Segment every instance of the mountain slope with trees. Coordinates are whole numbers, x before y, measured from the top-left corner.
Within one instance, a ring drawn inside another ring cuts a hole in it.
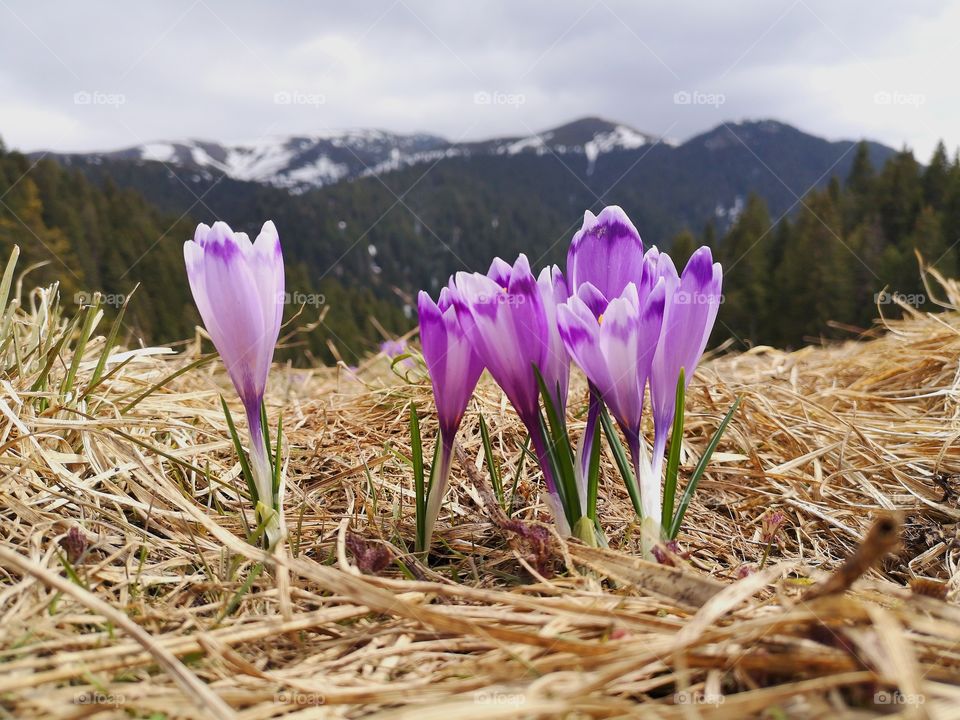
[[[322,320],[303,341],[309,354],[327,362],[339,356],[349,363],[377,347],[384,334],[400,333],[413,325],[413,296],[420,287],[436,292],[452,271],[485,269],[492,257],[526,252],[535,265],[564,261],[567,246],[586,209],[620,203],[636,222],[646,243],[671,248],[681,261],[699,244],[710,244],[726,269],[726,299],[714,339],[793,346],[822,337],[849,336],[851,329],[868,327],[883,289],[917,300],[923,293],[914,250],[947,275],[958,273],[956,243],[960,233],[960,164],[941,146],[926,168],[907,151],[896,153],[868,143],[845,146],[816,139],[781,124],[754,123],[722,127],[675,148],[662,145],[607,153],[578,171],[550,153],[491,153],[445,159],[296,194],[278,187],[228,178],[187,178],[166,164],[119,159],[87,164],[74,159],[66,166],[45,157],[34,161],[14,151],[0,153],[0,251],[21,244],[27,262],[48,262],[34,271],[34,281],[60,279],[71,297],[98,292],[120,297],[142,282],[129,311],[130,323],[145,342],[167,342],[188,336],[197,320],[182,268],[182,244],[197,222],[225,218],[236,228],[255,235],[264,218],[276,220],[284,247],[291,318],[300,303],[307,303],[296,325]],[[714,199],[729,191],[732,202],[719,208]],[[896,314],[896,305],[886,304],[883,311]]]

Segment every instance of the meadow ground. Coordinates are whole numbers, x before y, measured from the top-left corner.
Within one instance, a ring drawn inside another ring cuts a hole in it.
[[[950,309],[877,326],[873,339],[787,353],[770,349],[718,356],[703,365],[689,392],[681,477],[688,473],[735,395],[744,398],[688,512],[677,550],[658,563],[641,562],[631,504],[607,456],[599,506],[610,549],[593,549],[552,535],[540,500],[538,472],[523,456],[520,424],[491,381],[483,380],[459,436],[463,450],[427,563],[409,554],[414,531],[408,404],[417,403],[430,445],[435,432],[429,387],[420,371],[373,357],[357,370],[274,368],[267,408],[273,424],[282,413],[287,454],[285,519],[289,542],[273,557],[245,542],[251,514],[217,395],[234,398],[218,359],[201,355],[198,339],[172,349],[103,353],[109,327],[61,317],[52,292],[42,290],[7,308],[0,323],[0,620],[0,718],[455,718],[640,717],[667,718],[960,717],[960,545],[960,315]],[[509,517],[488,488],[477,411],[488,421],[501,468]],[[571,393],[570,427],[580,430],[586,387],[577,379]],[[937,292],[948,305],[960,303],[960,287],[948,282]],[[766,543],[764,523],[783,518],[773,541]]]

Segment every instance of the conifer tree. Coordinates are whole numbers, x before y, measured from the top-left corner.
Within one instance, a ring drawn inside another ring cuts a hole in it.
[[[724,292],[723,321],[733,335],[746,341],[762,337],[766,332],[765,322],[769,297],[773,289],[770,285],[770,250],[772,242],[770,220],[765,202],[757,195],[751,194],[742,213],[725,237],[717,253],[724,267]]]
[[[698,246],[696,239],[688,229],[684,229],[673,238],[670,247],[670,255],[676,266],[680,271],[684,267],[691,256]]]

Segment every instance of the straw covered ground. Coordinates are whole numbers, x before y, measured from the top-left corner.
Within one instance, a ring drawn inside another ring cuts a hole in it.
[[[408,414],[411,401],[419,407],[429,450],[435,430],[428,385],[420,369],[374,357],[356,370],[274,368],[267,407],[273,424],[282,413],[286,439],[286,545],[273,558],[245,542],[251,514],[217,395],[234,398],[217,358],[201,355],[200,337],[171,349],[104,349],[110,323],[95,324],[95,313],[60,316],[53,289],[23,294],[2,316],[0,407],[0,717],[23,718],[537,718],[960,717],[960,547],[956,541],[960,507],[960,313],[916,314],[877,328],[871,339],[789,353],[763,348],[706,361],[690,390],[682,464],[688,474],[735,395],[744,398],[690,508],[675,552],[661,552],[663,563],[641,562],[631,505],[610,458],[605,456],[600,509],[610,549],[592,549],[551,534],[534,464],[524,461],[520,425],[493,384],[484,379],[461,431],[462,452],[428,563],[410,555],[414,531]],[[477,412],[486,417],[501,464],[509,517],[488,489]],[[577,379],[571,394],[570,427],[580,430],[586,387]],[[960,287],[948,282],[939,293],[948,304],[960,303]],[[769,545],[763,527],[783,518]]]

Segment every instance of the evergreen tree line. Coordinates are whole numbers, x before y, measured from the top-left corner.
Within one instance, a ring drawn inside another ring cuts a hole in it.
[[[708,224],[699,238],[687,230],[673,238],[672,251],[682,263],[698,244],[709,244],[724,267],[724,295],[713,342],[731,338],[741,347],[758,344],[793,347],[827,338],[847,338],[871,326],[875,318],[901,315],[896,299],[918,308],[933,307],[923,285],[918,259],[950,278],[960,274],[960,159],[950,159],[941,142],[927,167],[922,167],[908,149],[894,155],[879,171],[872,166],[865,144],[858,145],[851,171],[843,184],[835,177],[825,189],[811,191],[785,216],[772,219],[762,199],[752,194],[736,222],[719,238],[714,224]]]
[[[377,348],[383,333],[403,333],[416,321],[410,313],[414,292],[423,286],[435,293],[453,269],[483,270],[495,254],[511,258],[523,250],[539,263],[560,262],[576,224],[571,222],[591,201],[562,184],[571,181],[563,172],[545,175],[534,157],[507,164],[503,157],[442,165],[423,177],[422,167],[338,185],[298,196],[278,189],[227,180],[218,183],[186,214],[176,213],[194,197],[162,199],[182,187],[161,164],[107,164],[96,174],[4,151],[0,143],[0,250],[5,256],[16,243],[22,251],[21,269],[30,268],[25,288],[58,280],[67,302],[84,302],[96,291],[106,295],[112,310],[140,283],[127,312],[128,344],[173,342],[190,336],[199,319],[190,297],[182,260],[182,245],[199,220],[211,222],[210,214],[230,219],[235,228],[255,233],[264,218],[274,218],[281,229],[290,295],[287,320],[306,304],[293,326],[314,326],[286,356],[305,362],[355,359]],[[731,337],[741,346],[768,344],[787,347],[868,328],[878,313],[899,315],[893,296],[928,307],[915,253],[947,276],[960,274],[956,244],[960,236],[960,164],[940,145],[926,168],[907,150],[894,155],[879,169],[872,167],[870,146],[858,145],[847,178],[810,192],[789,211],[772,217],[760,196],[750,196],[736,222],[725,233],[709,222],[699,237],[686,230],[673,238],[672,251],[681,264],[699,243],[710,245],[725,268],[725,302],[720,312],[714,343]],[[610,197],[630,211],[649,244],[656,223],[644,203],[632,196]],[[133,187],[133,178],[148,188],[152,203]]]
[[[24,273],[23,290],[59,281],[62,302],[79,305],[91,302],[94,293],[100,293],[106,314],[113,314],[136,287],[124,316],[129,335],[124,341],[130,345],[174,342],[190,337],[200,320],[191,297],[183,263],[183,242],[192,236],[198,220],[193,216],[172,214],[158,210],[133,189],[119,187],[109,176],[94,182],[80,171],[64,167],[49,158],[33,161],[18,152],[6,152],[0,141],[0,267],[16,244],[22,250],[17,271]],[[284,319],[294,321],[289,328],[313,327],[293,340],[297,345],[278,355],[309,361],[331,362],[336,356],[353,363],[365,352],[376,348],[382,336],[369,319],[375,317],[390,330],[400,331],[411,324],[394,298],[377,297],[369,288],[333,277],[316,278],[307,259],[285,251],[289,302]]]

